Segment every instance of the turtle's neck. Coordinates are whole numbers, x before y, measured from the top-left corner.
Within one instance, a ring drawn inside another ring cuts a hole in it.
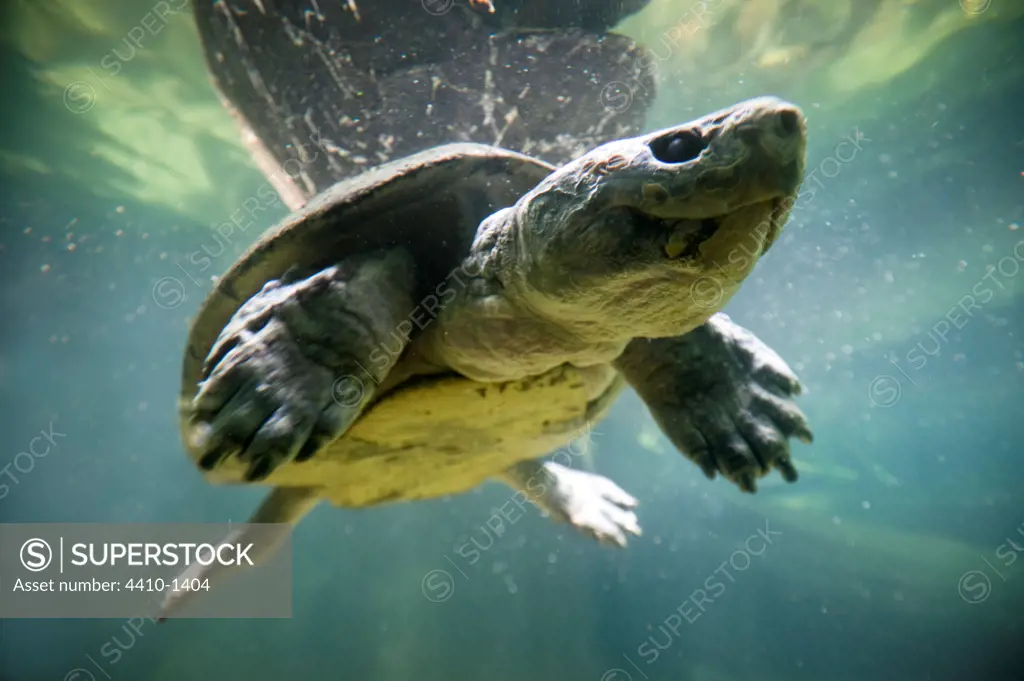
[[[576,334],[573,329],[537,308],[527,280],[531,262],[520,250],[516,209],[500,210],[484,221],[462,270],[473,274],[457,296],[441,310],[437,324],[428,327],[417,346],[417,351],[435,365],[447,367],[476,380],[485,381],[511,380],[542,373],[566,363],[582,367],[608,363],[620,354],[625,343],[592,342]]]

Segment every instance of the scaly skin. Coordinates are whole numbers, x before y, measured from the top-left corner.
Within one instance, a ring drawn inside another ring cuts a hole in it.
[[[196,425],[192,447],[207,470],[234,454],[249,465],[248,481],[262,479],[284,462],[312,456],[321,445],[342,436],[384,388],[414,374],[448,372],[486,383],[535,376],[566,364],[589,368],[615,362],[635,339],[680,339],[705,322],[729,300],[782,228],[803,173],[806,127],[800,109],[772,97],[744,102],[691,123],[602,146],[554,172],[514,203],[482,221],[461,271],[466,279],[424,332],[409,327],[396,354],[373,366],[373,383],[352,402],[333,394],[337,379],[365,365],[370,348],[395,347],[395,329],[414,306],[409,275],[418,265],[401,249],[350,257],[305,279],[270,284],[244,304],[215,343],[193,402],[191,419]],[[792,479],[777,446],[773,460],[748,456],[742,466],[731,444],[718,459],[733,462],[718,469],[742,488],[753,492],[753,479],[776,463]],[[715,396],[721,404],[744,405],[734,397],[760,378],[735,372]],[[650,360],[681,371],[703,371],[694,352],[688,367],[676,367],[671,342]],[[649,396],[648,404],[657,417],[662,403],[686,404],[680,396],[666,401]],[[697,439],[688,435],[673,438],[688,449]],[[798,431],[779,427],[779,437],[791,437]],[[711,439],[734,442],[731,432]],[[626,379],[641,386],[635,374],[624,372]],[[737,344],[720,334],[720,345]]]
[[[418,342],[416,348],[435,363],[480,381],[506,380],[544,372],[565,362],[586,367],[613,361],[632,339],[677,337],[701,325],[726,304],[782,229],[803,174],[806,126],[798,108],[773,98],[761,98],[715,113],[694,122],[639,137],[607,143],[556,171],[511,207],[498,211],[482,223],[465,269],[481,271],[475,286],[467,286]],[[715,232],[700,236],[702,227]]]

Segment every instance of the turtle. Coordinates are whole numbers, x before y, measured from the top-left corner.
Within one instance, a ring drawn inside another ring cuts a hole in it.
[[[603,144],[560,168],[508,149],[470,143],[442,145],[378,167],[330,187],[264,234],[218,281],[192,322],[184,354],[179,409],[181,436],[192,461],[212,483],[268,485],[273,488],[250,522],[280,524],[282,534],[321,501],[353,508],[461,494],[489,480],[503,481],[544,512],[607,544],[621,546],[639,532],[635,498],[604,476],[543,458],[601,420],[627,385],[638,394],[667,438],[711,479],[720,474],[746,492],[755,493],[758,480],[775,470],[789,483],[798,479],[788,440],[813,441],[812,430],[795,401],[801,381],[776,353],[721,311],[765,252],[776,242],[793,205],[805,165],[806,121],[799,107],[774,96],[747,100],[687,123]],[[192,567],[188,576],[208,576],[210,568]]]

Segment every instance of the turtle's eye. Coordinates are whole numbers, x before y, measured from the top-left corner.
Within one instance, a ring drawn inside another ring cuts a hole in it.
[[[651,151],[657,160],[666,163],[676,164],[690,161],[698,157],[706,146],[704,139],[698,134],[692,131],[682,131],[673,133],[657,139],[650,144]]]

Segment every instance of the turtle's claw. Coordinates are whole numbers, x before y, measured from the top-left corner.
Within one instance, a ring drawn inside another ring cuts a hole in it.
[[[226,327],[224,334],[235,333],[232,348],[213,366],[192,402],[192,435],[190,445],[201,468],[208,471],[216,468],[231,456],[247,465],[243,480],[250,482],[263,480],[283,463],[296,459],[306,460],[325,442],[341,434],[358,415],[361,399],[349,404],[335,396],[337,380],[332,372],[305,356],[292,336],[289,325],[276,315],[269,314],[259,330],[237,329],[233,323]]]
[[[604,544],[612,545],[624,548],[627,544],[627,535],[641,536],[642,532],[633,509],[638,505],[637,500],[609,479],[602,476],[583,471],[579,471],[554,463],[544,463],[544,471],[550,483],[537,503],[555,519],[566,523]]]
[[[720,473],[748,494],[756,492],[758,479],[777,469],[786,482],[795,482],[799,477],[790,457],[789,442],[792,437],[810,443],[814,437],[806,418],[794,401],[803,388],[789,366],[773,351],[749,331],[732,323],[726,315],[718,314],[701,327],[682,337],[632,343],[617,365],[644,400],[664,432],[680,451],[696,463],[709,479]]]

